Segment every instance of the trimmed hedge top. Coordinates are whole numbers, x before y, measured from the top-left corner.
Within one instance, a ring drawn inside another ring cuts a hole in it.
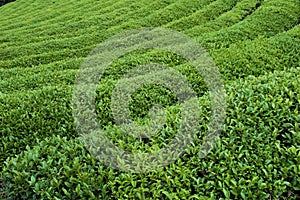
[[[85,0],[81,1],[69,0],[42,1],[21,0],[0,7],[0,135],[1,139],[0,152],[0,198],[7,199],[279,199],[299,199],[300,183],[300,131],[299,127],[300,79],[300,49],[299,0],[181,0],[101,1]],[[207,133],[210,116],[210,102],[206,86],[201,76],[192,66],[177,55],[160,50],[135,51],[118,59],[109,66],[99,84],[97,89],[96,108],[100,126],[105,127],[105,132],[118,147],[132,151],[149,151],[162,147],[168,143],[176,131],[179,106],[175,97],[168,89],[154,85],[148,85],[135,92],[130,102],[131,117],[138,123],[147,123],[150,105],[159,104],[165,107],[167,112],[167,122],[159,134],[150,140],[139,140],[123,133],[113,122],[110,99],[114,86],[124,73],[138,65],[156,62],[174,68],[185,76],[199,97],[200,113],[199,133],[193,144],[181,158],[163,169],[144,174],[131,174],[108,168],[90,155],[78,138],[78,134],[75,129],[71,103],[74,81],[81,63],[91,50],[104,40],[123,31],[146,26],[160,26],[180,31],[192,37],[207,49],[222,75],[227,95],[227,115],[220,139],[213,150],[203,160],[198,157],[203,138]]]

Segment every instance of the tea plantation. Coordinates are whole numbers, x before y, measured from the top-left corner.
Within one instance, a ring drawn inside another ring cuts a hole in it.
[[[0,7],[0,187],[0,199],[271,199],[300,199],[300,0],[138,0],[16,0]],[[128,173],[108,167],[92,156],[79,139],[75,125],[72,109],[72,98],[75,79],[79,68],[87,55],[104,40],[124,31],[142,27],[160,27],[178,31],[191,37],[207,50],[222,75],[224,86],[226,90],[226,119],[219,139],[210,153],[204,159],[198,156],[204,136],[207,132],[211,114],[209,94],[201,76],[192,65],[177,55],[158,49],[138,50],[125,55],[111,63],[98,85],[96,103],[96,109],[100,126],[105,128],[105,132],[117,147],[134,152],[145,151],[166,146],[176,131],[179,105],[176,99],[164,86],[148,85],[135,92],[130,103],[131,118],[142,123],[147,121],[149,108],[154,104],[164,105],[169,120],[158,135],[146,141],[142,140],[138,141],[132,136],[124,134],[113,121],[110,100],[114,86],[122,76],[131,69],[140,65],[155,62],[174,68],[185,76],[199,97],[200,109],[199,133],[191,146],[176,162],[156,171],[145,173]]]

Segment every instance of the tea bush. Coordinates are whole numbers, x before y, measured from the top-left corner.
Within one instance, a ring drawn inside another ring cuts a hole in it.
[[[236,0],[229,0],[227,1],[214,1],[208,5],[196,12],[186,17],[181,18],[180,20],[176,20],[173,22],[169,24],[167,24],[167,27],[173,28],[173,26],[176,30],[181,31],[198,26],[200,25],[198,24],[204,24],[209,21],[213,20],[221,14],[227,11],[232,9],[236,4],[236,3],[240,1]]]
[[[199,0],[195,1],[179,0],[130,1],[58,0],[49,1],[20,0],[0,7],[0,139],[0,199],[300,199],[300,131],[299,127],[300,73],[300,34],[299,15],[300,5],[298,0]],[[141,125],[149,122],[148,110],[154,104],[162,105],[166,110],[167,119],[165,125],[155,137],[148,139],[137,139],[125,133],[114,122],[111,109],[111,93],[117,81],[128,71],[143,64],[157,63],[173,68],[184,75],[199,98],[199,132],[190,148],[175,162],[162,169],[147,173],[127,173],[110,168],[94,158],[83,145],[75,128],[71,104],[74,80],[81,64],[90,51],[104,40],[125,30],[148,26],[158,26],[178,30],[190,36],[206,48],[222,75],[226,90],[227,116],[220,137],[214,149],[205,158],[199,159],[198,154],[209,126],[211,107],[207,88],[201,76],[193,66],[178,55],[158,49],[148,50],[138,50],[124,55],[110,64],[99,82],[96,92],[96,110],[99,122],[105,133],[117,147],[134,152],[149,152],[166,146],[176,133],[180,111],[179,103],[172,92],[166,88],[154,84],[141,87],[132,95],[129,106],[131,118]]]
[[[226,48],[233,44],[243,40],[254,39],[259,36],[264,37],[270,37],[275,35],[281,32],[288,30],[297,24],[298,17],[298,13],[300,4],[297,0],[295,1],[287,1],[283,2],[275,1],[268,1],[262,2],[263,6],[261,6],[256,10],[249,16],[242,21],[230,27],[216,32],[200,35],[197,39],[203,46],[209,49],[214,48],[212,49],[224,47]],[[276,20],[273,19],[276,18]]]
[[[238,23],[243,20],[248,16],[252,14],[255,10],[261,6],[262,0],[244,0],[237,2],[236,6],[235,6],[230,10],[228,12],[222,13],[220,11],[220,15],[215,15],[217,14],[212,15],[211,13],[216,13],[214,12],[219,11],[219,9],[215,9],[215,5],[211,11],[209,8],[208,12],[204,12],[205,15],[207,15],[211,16],[209,21],[206,21],[204,17],[204,20],[203,18],[200,24],[190,28],[191,29],[185,30],[184,31],[185,33],[192,36],[196,36],[204,33],[217,31],[223,28],[226,28]],[[221,6],[224,4],[220,4]]]
[[[91,155],[89,155],[79,140],[68,140],[59,136],[54,136],[56,137],[47,138],[42,141],[37,140],[37,145],[32,148],[27,146],[25,151],[13,159],[6,162],[5,171],[9,168],[12,173],[4,172],[5,189],[7,192],[7,196],[19,199],[53,199],[51,198],[60,199],[108,199],[109,195],[109,190],[106,189],[110,174],[113,174],[112,170],[107,169],[99,164]]]
[[[223,139],[218,142],[216,147],[205,159],[200,159],[197,155],[202,139],[196,139],[195,146],[189,149],[179,160],[164,169],[145,174],[130,174],[103,167],[87,153],[82,144],[76,139],[69,140],[55,136],[50,139],[37,141],[37,145],[32,148],[26,147],[26,150],[14,158],[7,159],[3,172],[8,191],[16,191],[9,195],[23,195],[32,198],[49,198],[49,194],[61,198],[78,198],[86,195],[91,198],[95,195],[104,199],[142,199],[159,198],[182,199],[186,198],[195,199],[201,199],[205,197],[215,198],[229,198],[258,199],[271,198],[296,199],[296,195],[290,195],[295,191],[300,190],[299,147],[300,138],[298,121],[299,121],[299,81],[300,68],[283,71],[277,71],[258,77],[250,76],[246,79],[233,81],[227,85],[227,98],[229,109],[225,126],[222,135]],[[209,107],[203,107],[202,116],[209,115]],[[208,98],[203,98],[201,105],[208,105]],[[206,131],[204,125],[200,130]],[[121,139],[114,135],[116,141]],[[200,124],[205,124],[205,120]],[[89,176],[85,176],[88,171]]]

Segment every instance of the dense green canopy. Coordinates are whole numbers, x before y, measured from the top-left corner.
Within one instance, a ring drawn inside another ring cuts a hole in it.
[[[300,199],[300,77],[300,0],[32,0],[18,0],[0,7],[0,198],[15,199]],[[110,64],[99,82],[96,92],[96,103],[95,108],[99,123],[107,137],[118,147],[133,152],[147,152],[164,147],[170,142],[179,126],[180,104],[168,89],[154,84],[142,87],[133,94],[129,104],[130,116],[138,124],[147,124],[149,120],[148,112],[152,105],[159,104],[165,108],[167,119],[165,124],[155,137],[148,139],[138,139],[126,133],[115,123],[111,105],[112,91],[126,72],[148,63],[158,63],[174,69],[184,75],[199,98],[199,132],[190,148],[175,162],[157,171],[141,174],[122,172],[108,167],[93,157],[79,139],[72,111],[72,97],[76,75],[85,57],[98,45],[106,39],[124,31],[142,27],[161,27],[176,30],[189,36],[205,48],[214,61],[222,76],[226,93],[226,119],[220,137],[212,151],[204,158],[199,158],[198,153],[209,126],[211,113],[209,93],[201,75],[191,64],[176,54],[159,49],[145,49],[137,50],[120,57]]]

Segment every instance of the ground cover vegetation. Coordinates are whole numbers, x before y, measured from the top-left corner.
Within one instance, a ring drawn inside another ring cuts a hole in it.
[[[142,0],[138,1],[124,0],[50,0],[39,1],[33,0],[17,0],[0,7],[0,193],[0,198],[5,199],[220,199],[300,199],[300,193],[300,85],[300,0]],[[71,101],[75,78],[81,64],[90,51],[107,38],[124,31],[136,28],[158,26],[179,31],[193,38],[209,52],[222,76],[227,96],[226,120],[220,137],[214,149],[204,158],[199,158],[198,153],[207,130],[210,117],[210,101],[206,86],[201,76],[194,67],[177,55],[157,49],[147,50],[138,50],[125,55],[114,61],[106,71],[97,88],[96,108],[100,126],[105,128],[105,134],[119,147],[133,152],[148,151],[164,147],[176,132],[179,105],[173,94],[166,88],[155,85],[148,85],[135,92],[130,102],[131,118],[143,124],[148,118],[147,114],[151,105],[160,104],[166,108],[167,116],[166,124],[159,134],[145,142],[123,133],[118,126],[113,123],[110,98],[114,87],[123,74],[140,65],[155,62],[174,68],[185,76],[199,97],[200,112],[199,133],[193,144],[182,157],[175,162],[162,169],[144,174],[128,173],[109,168],[91,156],[79,139],[74,124]]]

